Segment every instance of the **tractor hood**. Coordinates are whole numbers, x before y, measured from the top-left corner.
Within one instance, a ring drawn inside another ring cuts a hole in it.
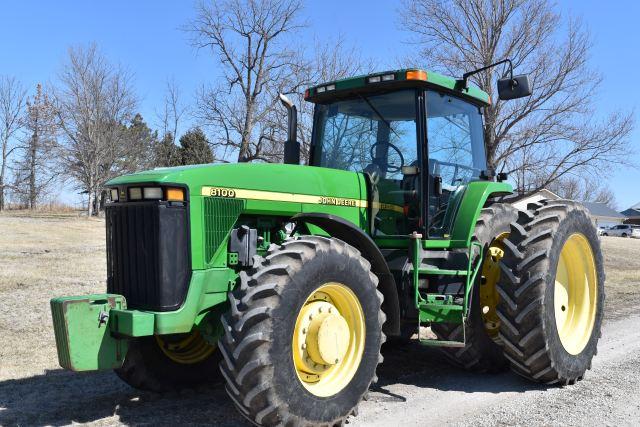
[[[283,202],[292,202],[342,205],[366,200],[366,187],[363,175],[354,172],[318,167],[281,164],[253,163],[240,163],[238,164],[208,164],[156,169],[122,176],[109,181],[106,185],[111,186],[152,183],[163,184],[182,184],[188,187],[191,198],[199,196],[211,196],[232,197]],[[227,191],[232,189],[233,193]]]

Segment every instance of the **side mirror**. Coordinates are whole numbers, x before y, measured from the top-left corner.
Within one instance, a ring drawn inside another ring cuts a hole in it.
[[[300,145],[297,141],[297,111],[296,107],[290,99],[283,94],[279,94],[280,100],[287,110],[288,114],[288,135],[287,140],[284,145],[284,154],[283,159],[285,164],[293,164],[300,165]]]
[[[498,92],[500,100],[508,100],[520,98],[528,96],[532,94],[530,83],[529,76],[525,74],[523,75],[514,76],[511,78],[507,78],[499,79],[497,83]]]

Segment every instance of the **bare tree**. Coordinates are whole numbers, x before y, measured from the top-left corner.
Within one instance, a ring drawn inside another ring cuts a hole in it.
[[[273,160],[274,153],[273,148],[276,132],[268,119],[278,104],[277,94],[299,92],[298,82],[290,78],[300,65],[299,57],[291,48],[293,41],[292,35],[303,25],[298,18],[302,6],[300,0],[214,0],[200,3],[195,20],[185,29],[192,34],[192,44],[198,48],[207,48],[218,58],[223,70],[223,82],[217,85],[201,88],[198,99],[198,116],[203,123],[214,128],[212,144],[221,157],[226,158],[236,154],[238,161]]]
[[[162,108],[157,114],[161,130],[162,139],[168,138],[172,144],[175,144],[179,129],[180,124],[184,117],[189,111],[188,107],[183,104],[180,87],[173,77],[166,82],[164,100]]]
[[[24,105],[26,97],[26,90],[16,78],[5,76],[0,76],[0,142],[1,146],[0,171],[0,211],[4,210],[5,206],[5,194],[7,178],[7,173],[8,161],[16,147],[12,142],[23,125],[22,117]]]
[[[518,101],[500,102],[493,83],[506,72],[505,67],[491,69],[471,77],[474,83],[490,94],[493,104],[485,110],[485,136],[489,168],[515,174],[519,193],[532,192],[566,176],[587,173],[596,174],[606,166],[626,164],[630,150],[628,137],[633,127],[632,113],[613,113],[600,122],[594,120],[596,94],[602,77],[588,67],[588,61],[591,42],[587,30],[577,20],[564,20],[548,0],[425,0],[405,1],[401,12],[403,25],[412,36],[411,41],[419,46],[419,52],[432,68],[450,75],[460,76],[466,71],[488,65],[509,57],[518,71],[530,73],[534,95]]]
[[[100,193],[105,182],[110,179],[129,170],[132,166],[130,160],[132,156],[140,155],[138,147],[127,144],[127,124],[132,117],[137,101],[131,86],[131,75],[120,67],[111,65],[97,49],[94,44],[87,47],[71,48],[66,62],[60,75],[60,90],[55,94],[60,124],[64,135],[63,161],[67,172],[77,182],[79,190],[88,195],[88,215],[97,214],[101,201]]]
[[[560,196],[560,197],[581,202],[591,202],[602,203],[617,211],[617,202],[614,194],[612,190],[598,179],[588,175],[585,176],[566,176],[551,183],[547,188]]]
[[[343,37],[339,36],[334,40],[330,40],[323,43],[315,42],[312,58],[297,69],[297,74],[293,76],[298,82],[298,86],[303,88],[371,72],[374,68],[374,63],[371,59],[365,58],[355,46],[347,46]],[[301,145],[301,160],[307,161],[310,154],[311,137],[313,122],[313,112],[314,104],[304,101],[303,90],[290,94],[292,100],[298,107],[299,116],[298,123],[298,139]],[[286,135],[286,115],[284,109],[278,110],[280,120],[281,134]]]
[[[35,209],[39,200],[46,195],[46,191],[58,176],[58,172],[56,163],[57,139],[57,123],[55,109],[48,95],[43,90],[42,85],[38,84],[36,90],[36,94],[26,102],[26,111],[23,119],[25,131],[25,135],[21,143],[18,147],[20,155],[14,167],[15,179],[13,190],[29,209]]]

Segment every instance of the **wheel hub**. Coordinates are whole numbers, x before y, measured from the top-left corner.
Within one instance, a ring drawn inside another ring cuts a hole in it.
[[[481,315],[488,335],[495,341],[499,341],[498,337],[500,322],[496,309],[499,301],[499,295],[497,291],[497,284],[500,278],[500,260],[504,257],[503,240],[509,235],[505,233],[499,236],[493,241],[485,255],[481,272],[482,280],[479,292],[481,309]]]
[[[319,287],[307,300],[298,313],[292,342],[293,358],[298,377],[306,389],[319,396],[330,396],[339,391],[355,374],[362,354],[364,341],[364,317],[358,301],[354,294],[342,284],[330,283]]]
[[[307,350],[311,359],[317,364],[330,365],[338,364],[343,358],[347,351],[349,343],[349,327],[346,321],[337,311],[333,305],[325,302],[315,302],[308,305],[305,310],[311,318],[305,342]]]
[[[185,336],[179,336],[174,338],[155,335],[156,341],[161,350],[167,357],[175,362],[183,364],[192,364],[200,362],[206,359],[216,350],[217,346],[209,344],[203,337],[197,329]]]

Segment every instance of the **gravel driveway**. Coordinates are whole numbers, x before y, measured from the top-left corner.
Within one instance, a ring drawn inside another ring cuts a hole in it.
[[[576,385],[563,388],[539,386],[528,382],[509,372],[497,375],[482,375],[470,374],[448,366],[434,349],[424,348],[416,344],[386,351],[386,363],[379,369],[380,381],[370,393],[368,400],[361,404],[358,417],[349,421],[354,426],[488,425],[594,425],[637,425],[640,421],[640,316],[608,321],[604,327],[599,353],[585,379]],[[0,382],[0,425],[63,425],[77,422],[101,425],[125,424],[196,425],[213,424],[223,426],[245,425],[229,402],[219,385],[182,394],[162,395],[138,392],[121,383],[111,372],[100,373],[72,374],[58,369],[37,376]]]
[[[498,375],[474,375],[446,368],[433,358],[432,352],[407,349],[406,359],[421,358],[420,362],[411,363],[400,372],[387,372],[381,375],[381,384],[360,407],[360,414],[353,422],[353,426],[388,426],[392,425],[417,426],[446,424],[468,426],[529,425],[615,426],[640,424],[640,317],[630,317],[605,323],[598,354],[594,359],[592,370],[587,372],[585,379],[575,385],[561,388],[554,386],[547,387],[533,384],[509,372]],[[393,354],[393,358],[398,357],[397,362],[403,362],[403,356]]]

